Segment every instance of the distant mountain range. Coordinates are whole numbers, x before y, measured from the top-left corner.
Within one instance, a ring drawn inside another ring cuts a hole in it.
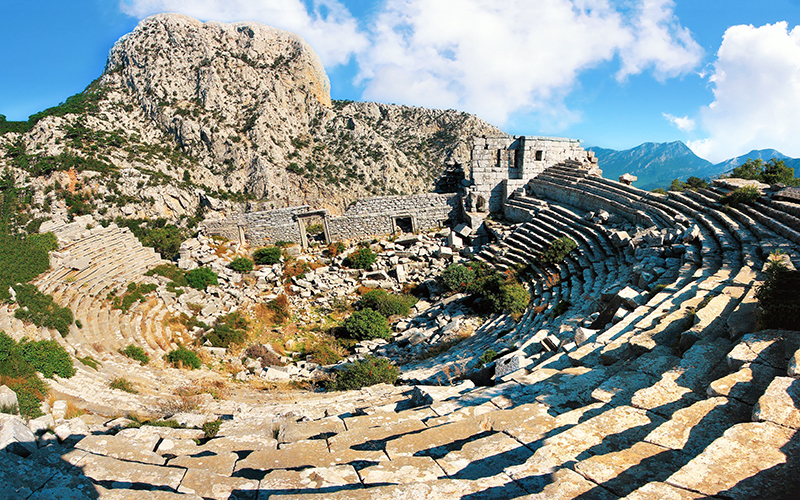
[[[604,177],[615,180],[626,172],[639,177],[634,186],[644,189],[653,189],[659,187],[668,187],[673,179],[685,180],[689,177],[713,178],[725,173],[742,164],[748,159],[760,159],[767,161],[773,157],[783,160],[787,166],[794,168],[796,173],[800,171],[800,159],[787,156],[774,149],[754,150],[746,154],[715,164],[697,156],[681,141],[666,143],[645,143],[631,149],[621,151],[596,147],[586,148],[595,153]]]

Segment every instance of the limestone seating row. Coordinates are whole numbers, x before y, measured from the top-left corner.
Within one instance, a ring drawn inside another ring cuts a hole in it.
[[[578,186],[581,190],[615,202],[614,208],[629,206],[637,211],[644,212],[660,227],[674,227],[674,214],[667,208],[651,203],[636,193],[620,189],[616,185],[603,181],[596,177],[586,176],[579,181]],[[558,182],[571,175],[569,168],[561,173],[552,173],[554,169],[550,168],[544,172],[543,180],[550,180],[554,182]]]
[[[496,386],[475,388],[423,388],[412,396],[389,397],[391,410],[375,411],[381,401],[377,396],[366,414],[346,402],[352,393],[332,395],[313,401],[328,413],[303,422],[287,418],[275,428],[270,422],[281,413],[278,408],[232,413],[216,438],[198,446],[190,431],[149,428],[122,431],[116,436],[89,436],[78,443],[74,451],[53,449],[68,473],[88,484],[123,488],[138,476],[135,487],[172,493],[197,494],[205,498],[230,498],[231,494],[267,498],[404,498],[417,491],[433,498],[513,498],[531,494],[536,498],[694,498],[717,495],[721,498],[757,498],[768,485],[776,498],[788,498],[785,484],[797,486],[790,459],[800,447],[795,434],[799,423],[763,410],[773,403],[761,397],[785,368],[784,346],[762,346],[757,341],[735,347],[720,338],[704,338],[678,357],[666,350],[652,351],[626,362],[592,368],[549,363]],[[748,373],[760,375],[743,384],[730,383]],[[61,478],[48,485],[49,478],[37,487],[42,491],[60,484]],[[100,489],[99,498],[113,498]]]

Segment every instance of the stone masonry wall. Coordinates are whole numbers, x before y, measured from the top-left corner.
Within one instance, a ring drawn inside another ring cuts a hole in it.
[[[456,223],[460,215],[460,203],[457,195],[451,194],[419,194],[421,195],[378,197],[359,200],[349,207],[343,216],[331,217],[326,212],[323,216],[327,223],[331,241],[354,239],[362,239],[394,233],[396,229],[395,218],[411,218],[414,230],[423,231],[439,227],[449,220]],[[279,241],[301,242],[301,236],[298,217],[314,212],[307,205],[274,210],[239,214],[229,219],[205,221],[201,224],[208,234],[224,236],[229,239],[238,241],[242,233],[250,246],[263,246]]]
[[[596,163],[592,152],[585,151],[580,145],[580,140],[561,138],[526,136],[507,136],[475,138],[472,151],[471,179],[472,185],[471,192],[487,201],[489,212],[497,212],[503,210],[503,203],[514,190],[524,186],[526,182],[551,166],[567,160],[575,160],[592,164]]]

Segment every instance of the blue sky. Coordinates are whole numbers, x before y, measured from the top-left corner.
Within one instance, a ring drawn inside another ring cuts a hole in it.
[[[685,141],[700,156],[716,162],[757,149],[773,148],[800,158],[800,145],[795,130],[800,108],[800,27],[800,0],[464,0],[75,0],[69,1],[32,0],[28,2],[2,2],[0,10],[0,113],[19,121],[78,92],[101,74],[109,50],[117,39],[134,28],[140,19],[156,12],[177,11],[205,20],[261,22],[302,34],[319,54],[329,74],[333,99],[371,100],[470,111],[513,134],[565,136],[582,139],[585,144],[624,150],[644,142]]]

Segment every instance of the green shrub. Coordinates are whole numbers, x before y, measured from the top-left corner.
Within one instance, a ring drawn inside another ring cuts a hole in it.
[[[187,349],[183,346],[179,346],[178,348],[170,352],[166,356],[166,360],[174,366],[178,368],[198,369],[203,365],[196,353]]]
[[[344,327],[349,337],[359,340],[368,340],[378,338],[388,339],[391,335],[390,329],[386,318],[378,312],[371,309],[363,309],[355,312],[343,322],[342,326]]]
[[[168,278],[173,282],[175,286],[188,286],[188,283],[186,279],[186,272],[173,264],[163,264],[149,270],[144,274],[147,276],[159,275]]]
[[[479,365],[482,366],[487,364],[491,362],[498,357],[498,353],[492,349],[489,349],[483,353],[479,359]]]
[[[780,264],[771,264],[766,270],[766,279],[756,290],[756,297],[762,312],[762,324],[766,328],[793,330],[800,330],[800,288],[800,271],[790,270]]]
[[[474,282],[476,278],[476,273],[469,267],[459,264],[450,264],[442,272],[440,277],[443,284],[449,291],[462,292],[467,290],[468,286]]]
[[[481,281],[480,288],[478,292],[487,304],[490,311],[495,312],[507,312],[513,315],[520,315],[527,307],[530,301],[530,294],[520,283],[499,273],[495,273]]]
[[[180,245],[186,237],[185,230],[171,224],[167,224],[166,219],[161,218],[153,220],[145,219],[126,219],[119,217],[114,220],[121,227],[127,227],[140,241],[142,245],[152,247],[164,258],[168,260],[174,259],[179,253]]]
[[[561,315],[567,311],[571,304],[569,301],[561,299],[553,309],[550,315],[551,319],[553,319]]]
[[[244,257],[239,257],[230,262],[229,267],[233,270],[240,273],[247,273],[253,270],[254,262],[250,258]]]
[[[758,199],[760,195],[760,192],[756,186],[743,186],[732,191],[721,197],[719,201],[721,204],[733,207],[737,206],[741,203],[751,203]]]
[[[562,262],[570,252],[577,248],[577,243],[569,237],[562,237],[551,242],[548,248],[539,255],[539,263],[544,267],[556,265]]]
[[[136,390],[133,384],[129,381],[123,378],[114,378],[109,384],[110,389],[117,389],[126,392],[134,394],[138,394],[138,390]]]
[[[214,347],[222,347],[227,348],[234,344],[238,345],[243,343],[247,340],[246,329],[247,323],[245,317],[239,311],[230,313],[217,319],[212,330],[205,335],[204,339],[210,341]]]
[[[336,242],[334,243],[330,243],[327,248],[327,256],[332,258],[337,256],[346,250],[346,248],[343,242]]]
[[[17,346],[23,359],[46,378],[51,378],[55,375],[65,378],[70,378],[75,374],[75,370],[71,358],[65,349],[59,344],[53,340],[28,341],[27,339],[22,339]]]
[[[363,247],[354,252],[343,260],[343,265],[353,269],[367,269],[376,261],[376,255],[369,247]]]
[[[312,235],[312,236],[317,235],[323,232],[324,228],[322,224],[310,224],[306,229],[307,234]]]
[[[331,390],[351,390],[378,384],[383,383],[394,384],[399,374],[398,368],[391,364],[387,359],[369,356],[362,360],[358,361],[349,365],[343,370],[336,375],[335,379],[326,386]]]
[[[20,308],[15,311],[15,318],[49,328],[56,329],[62,336],[66,336],[74,319],[70,308],[58,306],[50,295],[43,294],[32,284],[18,284],[13,287],[16,294],[16,298]]]
[[[202,429],[205,433],[204,437],[207,439],[215,438],[218,433],[223,420],[217,418],[216,420],[207,422],[202,425]]]
[[[355,305],[356,309],[371,309],[386,317],[395,315],[406,316],[410,313],[410,309],[416,304],[417,300],[414,296],[404,295],[390,294],[384,290],[372,290],[363,295],[359,301]]]
[[[55,236],[51,233],[33,234],[25,237],[0,234],[0,300],[6,301],[10,299],[9,287],[18,283],[26,283],[49,269],[49,251],[57,249],[57,241]]]
[[[187,272],[186,277],[187,283],[193,288],[201,290],[205,290],[210,285],[218,285],[218,277],[216,273],[209,268],[205,267],[200,267]]]
[[[139,361],[143,365],[148,364],[150,359],[149,357],[142,348],[133,344],[129,344],[127,347],[119,351],[122,354],[132,359]]]
[[[276,246],[271,246],[269,247],[260,248],[254,251],[253,258],[254,263],[258,265],[272,265],[280,262],[281,254],[281,250]]]
[[[75,371],[69,356],[63,348],[56,341],[30,341],[24,339],[18,343],[5,333],[0,330],[0,385],[6,385],[17,394],[19,410],[22,415],[29,418],[41,417],[40,405],[47,395],[49,388],[36,374],[37,370],[50,379],[54,374],[66,378],[73,376]]]

